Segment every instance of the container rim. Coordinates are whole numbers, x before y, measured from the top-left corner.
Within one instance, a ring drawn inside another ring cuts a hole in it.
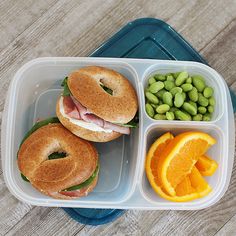
[[[49,62],[55,64],[58,62],[79,62],[83,60],[87,62],[92,62],[103,61],[109,63],[117,62],[118,63],[127,64],[131,67],[137,72],[137,67],[138,67],[145,62],[146,68],[150,67],[153,63],[162,62],[173,64],[179,64],[183,63],[188,64],[198,64],[206,68],[219,76],[221,85],[223,85],[224,92],[226,93],[226,88],[225,83],[223,80],[215,70],[203,64],[198,62],[180,61],[171,61],[147,59],[137,59],[115,58],[102,58],[72,57],[43,57],[41,58],[33,59],[22,66],[15,74],[8,91],[3,114],[2,131],[1,135],[2,141],[1,148],[2,146],[2,153],[3,173],[6,184],[11,193],[15,196],[22,201],[29,203],[33,205],[49,206],[53,206],[88,207],[92,208],[100,206],[93,205],[98,202],[93,203],[92,201],[85,202],[78,202],[77,206],[68,201],[63,201],[63,205],[61,202],[55,202],[55,204],[49,204],[46,198],[43,202],[39,203],[35,203],[33,199],[29,199],[27,200],[20,196],[19,196],[17,191],[10,185],[11,177],[8,176],[6,165],[7,165],[7,161],[6,156],[12,153],[12,150],[6,150],[8,146],[7,143],[12,139],[12,134],[8,134],[6,137],[6,132],[10,130],[11,128],[10,124],[12,123],[15,112],[13,111],[13,115],[9,115],[9,107],[11,107],[13,103],[13,99],[10,96],[10,91],[16,91],[19,78],[24,72],[26,70],[36,63],[41,62]],[[169,210],[167,209],[186,210],[195,210],[204,208],[209,206],[204,206],[201,208],[190,206],[181,209],[182,205],[178,203],[178,206],[169,207],[169,208],[160,206],[156,208],[156,207],[149,205],[137,206],[139,205],[134,206],[133,204],[127,205],[131,196],[134,192],[136,187],[136,182],[129,194],[129,197],[120,202],[110,203],[106,203],[102,202],[101,208],[109,208],[113,207],[120,209],[138,209],[155,210],[162,209]],[[141,164],[137,164],[135,171],[135,176],[134,178],[138,176],[140,169]],[[220,197],[222,197],[224,193],[219,193],[217,198],[211,205],[218,201]],[[140,76],[137,82],[136,87],[140,91]],[[139,131],[140,142],[142,135]],[[230,175],[229,175],[226,182],[229,182]],[[138,149],[141,149],[141,141]],[[141,129],[139,130],[143,129],[143,123]],[[138,66],[134,66],[135,63]],[[92,203],[91,206],[88,204]],[[144,116],[145,113],[141,115]]]

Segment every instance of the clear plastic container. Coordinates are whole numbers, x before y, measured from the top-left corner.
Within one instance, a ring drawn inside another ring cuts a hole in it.
[[[19,199],[33,205],[69,207],[104,208],[145,209],[157,209],[195,210],[211,206],[223,196],[228,187],[233,165],[235,139],[234,134],[234,117],[228,89],[223,79],[217,72],[206,65],[194,62],[135,59],[103,58],[39,58],[25,64],[16,74],[10,86],[5,105],[2,126],[2,160],[4,177],[7,185],[12,194]],[[59,200],[48,197],[35,190],[30,184],[22,180],[17,165],[16,157],[20,142],[26,133],[38,119],[43,119],[55,115],[55,103],[62,90],[60,84],[64,77],[74,70],[87,65],[99,65],[113,69],[121,73],[130,80],[137,92],[139,101],[139,115],[140,121],[139,128],[133,130],[130,136],[123,136],[111,142],[100,144],[95,144],[100,155],[101,168],[98,183],[94,191],[86,197],[74,200]],[[190,202],[182,203],[171,202],[161,198],[153,191],[147,180],[144,168],[146,152],[154,140],[166,131],[170,131],[177,134],[189,130],[200,130],[208,133],[217,139],[217,144],[209,149],[209,154],[219,163],[219,167],[215,174],[207,179],[213,190],[208,196]],[[208,122],[158,121],[152,119],[147,116],[144,107],[145,100],[143,92],[149,75],[157,71],[161,73],[175,72],[185,70],[192,74],[199,74],[205,77],[208,85],[214,87],[216,102],[216,109],[212,121]]]

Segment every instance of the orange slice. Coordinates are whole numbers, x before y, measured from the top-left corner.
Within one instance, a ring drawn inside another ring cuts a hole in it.
[[[176,187],[177,196],[173,197],[168,195],[168,194],[163,188],[158,178],[157,167],[160,156],[163,151],[171,140],[174,138],[172,134],[168,133],[166,133],[156,140],[152,145],[147,153],[146,162],[145,168],[147,177],[153,190],[164,199],[176,202],[184,202],[192,200],[199,198],[199,193],[197,193],[195,189],[191,186],[191,182],[189,177],[187,177]]]
[[[204,154],[211,145],[215,144],[216,140],[209,135],[205,133],[199,132],[186,132],[177,136],[169,142],[161,154],[157,164],[157,170],[158,178],[161,183],[160,184],[170,196],[177,196],[175,189],[185,178],[185,177],[191,173],[192,169],[198,160],[198,158]]]
[[[155,188],[158,188],[159,191],[159,188],[160,184],[158,180],[158,174],[157,169],[159,158],[161,154],[167,145],[174,137],[170,132],[166,133],[157,139],[151,146],[147,154],[145,168],[147,177],[151,185],[154,189],[156,192]]]
[[[206,155],[201,155],[203,156],[200,156],[195,166],[196,166],[196,167],[203,176],[212,176],[215,172],[218,167],[218,166],[217,162]]]

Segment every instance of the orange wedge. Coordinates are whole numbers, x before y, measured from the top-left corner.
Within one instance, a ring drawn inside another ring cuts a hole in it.
[[[147,153],[146,162],[145,168],[147,177],[154,191],[158,194],[163,198],[167,200],[178,202],[184,202],[188,201],[193,200],[200,197],[199,193],[197,192],[195,188],[192,187],[190,179],[188,176],[176,187],[176,190],[177,196],[172,197],[164,190],[162,185],[158,178],[157,167],[160,157],[161,154],[170,142],[174,138],[172,134],[168,133],[166,133],[156,140],[152,145]]]
[[[206,155],[201,155],[203,156],[200,156],[195,166],[196,166],[196,167],[203,176],[212,176],[215,172],[218,167],[218,166],[217,162]]]
[[[161,154],[167,145],[174,137],[170,132],[166,133],[157,139],[151,146],[147,154],[145,168],[147,177],[151,185],[156,192],[162,191],[160,185],[160,181],[158,181],[158,176],[157,169],[159,158]]]
[[[178,185],[186,178],[186,176],[190,174],[199,157],[203,155],[207,150],[210,146],[216,143],[215,139],[209,135],[205,133],[199,132],[186,132],[177,136],[169,142],[162,152],[158,159],[157,166],[157,173],[160,184],[168,195],[173,196],[177,195],[175,190]]]

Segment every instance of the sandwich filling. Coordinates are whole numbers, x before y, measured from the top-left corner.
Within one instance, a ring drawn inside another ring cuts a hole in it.
[[[63,117],[67,118],[70,122],[74,124],[92,131],[110,133],[114,131],[110,129],[105,129],[95,123],[86,121],[82,119],[80,114],[73,102],[73,101],[70,96],[62,97],[64,96],[60,97],[59,103],[60,111]],[[92,120],[93,116],[92,118],[91,115],[84,113],[82,113],[87,111],[85,109],[81,109],[81,114],[83,114],[85,119],[88,120]],[[97,120],[95,119],[94,119],[95,121]]]
[[[77,185],[69,187],[65,189],[60,191],[59,193],[64,195],[72,197],[76,197],[83,192],[86,193],[87,189],[89,186],[89,185],[93,183],[99,172],[99,165],[97,162],[97,166],[95,170],[91,176],[85,181]],[[60,122],[57,117],[53,117],[42,121],[37,122],[27,133],[24,138],[21,144],[20,143],[20,147],[24,141],[33,133],[38,129],[46,125],[53,123],[60,123]],[[49,160],[54,159],[64,158],[66,156],[65,153],[64,153],[56,152],[58,153],[54,153],[50,154],[48,158]],[[28,182],[30,182],[28,178],[21,173],[21,175],[22,179]]]
[[[67,118],[73,123],[82,127],[93,131],[110,133],[114,131],[123,134],[130,134],[130,128],[132,128],[137,127],[138,121],[138,116],[136,115],[133,120],[126,124],[116,124],[106,121],[92,113],[77,100],[73,97],[72,93],[71,93],[67,84],[67,76],[62,83],[63,88],[64,86],[63,96],[61,97],[59,102],[60,106],[60,111],[63,116]],[[110,94],[113,92],[109,91],[107,92]]]

